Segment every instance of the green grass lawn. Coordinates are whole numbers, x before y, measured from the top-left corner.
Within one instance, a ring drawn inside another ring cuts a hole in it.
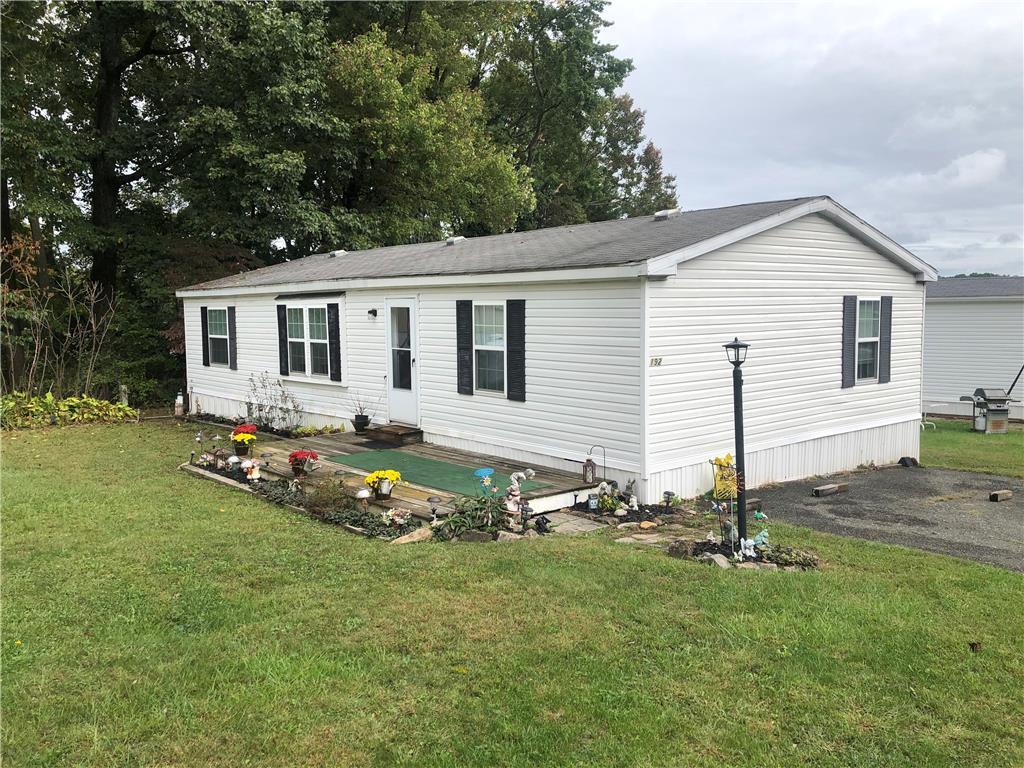
[[[927,428],[922,434],[921,445],[921,463],[926,466],[957,469],[1016,477],[1024,477],[1024,425],[1011,423],[1009,433],[1002,435],[987,435],[971,431],[971,421],[965,420],[928,418],[936,424],[936,429]]]
[[[192,447],[187,427],[123,425],[3,436],[2,726],[4,766],[915,766],[1018,766],[1024,763],[1024,628],[1021,575],[949,558],[774,525],[772,539],[818,550],[828,563],[822,571],[801,573],[729,572],[670,558],[658,550],[617,545],[608,537],[548,537],[509,544],[391,545],[360,538],[174,469]]]

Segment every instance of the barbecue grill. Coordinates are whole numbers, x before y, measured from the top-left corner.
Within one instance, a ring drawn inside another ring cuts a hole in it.
[[[960,397],[961,401],[971,402],[973,410],[973,427],[974,431],[990,434],[1003,434],[1008,432],[1009,410],[1009,405],[1011,401],[1009,394],[1004,390],[991,388],[977,388],[972,395],[965,395]]]

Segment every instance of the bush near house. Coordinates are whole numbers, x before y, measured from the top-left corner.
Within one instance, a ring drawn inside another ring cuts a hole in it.
[[[129,406],[86,396],[75,396],[58,399],[50,392],[43,396],[33,396],[23,392],[14,392],[0,396],[0,428],[8,429],[95,422],[114,422],[138,419],[138,412]]]

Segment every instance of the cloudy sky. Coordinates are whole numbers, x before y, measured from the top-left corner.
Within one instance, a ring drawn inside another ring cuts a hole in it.
[[[1024,274],[1024,174],[1022,154],[1024,139],[1024,7],[1020,4],[945,4],[941,2],[856,4],[697,3],[662,0],[613,0],[605,16],[615,24],[603,36],[637,67],[625,86],[647,115],[647,134],[664,150],[666,169],[677,176],[682,207],[695,208],[827,193],[940,269],[941,274],[977,271]]]

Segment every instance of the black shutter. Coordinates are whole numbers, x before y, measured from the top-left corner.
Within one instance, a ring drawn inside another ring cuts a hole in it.
[[[892,322],[892,296],[882,296],[880,303],[880,327],[878,373],[878,383],[888,383],[891,378],[890,374]]]
[[[237,370],[237,353],[236,330],[236,311],[234,306],[228,306],[227,311],[229,368],[233,370]]]
[[[469,300],[456,300],[457,361],[457,390],[459,394],[472,395],[474,383],[473,360],[473,303]]]
[[[340,326],[340,312],[338,303],[328,303],[327,308],[327,317],[329,352],[329,364],[330,380],[335,381],[342,381]]]
[[[279,304],[277,308],[278,333],[279,349],[280,374],[283,376],[289,375],[288,335],[287,320],[287,306]]]
[[[856,380],[857,310],[858,301],[856,296],[843,296],[842,341],[842,388],[854,387]]]
[[[208,319],[208,308],[204,306],[200,307],[201,319],[202,353],[202,362],[203,366],[210,366],[209,336]]]
[[[515,401],[526,402],[525,381],[525,300],[507,300],[506,305],[506,318],[507,368],[507,399]]]

